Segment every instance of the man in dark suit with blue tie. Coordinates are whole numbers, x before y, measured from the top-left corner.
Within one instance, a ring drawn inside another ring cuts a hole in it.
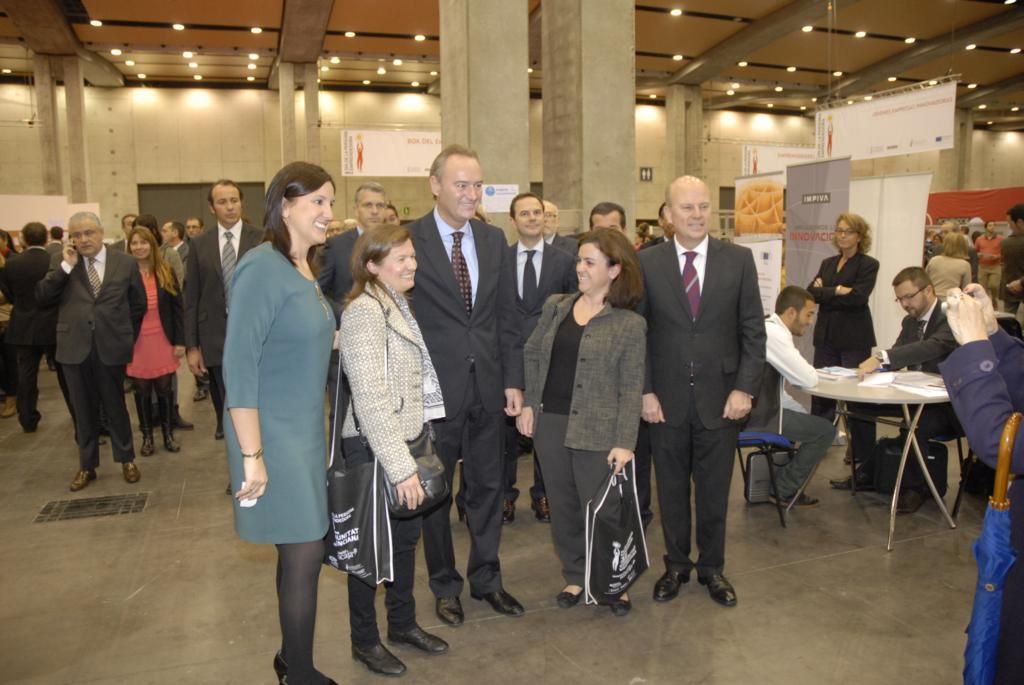
[[[666,571],[654,586],[655,601],[673,600],[696,566],[699,583],[706,585],[713,600],[727,607],[737,603],[736,592],[724,575],[725,524],[734,452],[741,420],[749,414],[753,397],[760,386],[766,354],[766,336],[754,257],[749,249],[708,237],[708,224],[712,215],[709,189],[701,179],[685,175],[675,180],[667,190],[668,213],[674,230],[673,240],[639,252],[646,294],[639,308],[648,323],[648,352],[642,414],[650,428],[662,524],[666,545]],[[696,564],[690,557],[691,540],[690,479],[695,487],[696,537],[699,554]]]
[[[437,448],[450,482],[457,461],[462,458],[470,549],[467,572],[472,597],[487,601],[497,613],[516,616],[524,613],[523,607],[503,588],[498,553],[502,523],[503,470],[501,446],[505,415],[517,416],[522,407],[523,365],[514,275],[507,267],[507,243],[503,231],[473,218],[482,194],[482,172],[477,154],[470,149],[455,145],[444,148],[430,168],[430,186],[437,201],[433,211],[408,225],[419,261],[413,298],[417,318],[437,372],[445,402],[446,419],[436,422]],[[464,619],[460,596],[464,581],[456,568],[449,517],[451,505],[438,507],[425,516],[423,524],[425,555],[439,619],[450,625],[460,625]]]
[[[132,360],[134,344],[147,308],[147,297],[136,259],[124,253],[109,249],[103,244],[103,229],[99,218],[91,212],[78,212],[69,219],[70,244],[64,247],[61,261],[55,260],[46,277],[36,285],[36,299],[40,307],[59,305],[56,341],[56,360],[63,368],[75,416],[80,468],[70,485],[71,492],[81,490],[94,480],[99,462],[98,444],[101,406],[105,413],[115,462],[120,463],[125,481],[133,484],[141,478],[135,459],[130,419],[124,402],[125,367]]]
[[[215,439],[223,439],[222,419],[225,390],[221,366],[227,321],[230,283],[237,261],[250,249],[261,244],[264,232],[242,221],[242,191],[234,181],[220,179],[212,187],[208,195],[209,206],[217,221],[216,227],[203,232],[192,240],[186,266],[184,295],[185,315],[185,341],[189,366],[192,373],[199,378],[209,373],[211,394],[216,414]]]
[[[506,267],[516,275],[517,305],[522,325],[520,338],[523,345],[533,332],[547,299],[554,294],[575,292],[578,287],[574,258],[569,253],[546,245],[544,238],[545,218],[544,204],[539,196],[528,192],[517,195],[510,204],[510,214],[520,239],[506,249],[510,264]],[[515,519],[515,502],[520,492],[515,488],[519,447],[519,434],[511,417],[506,417],[505,446],[505,489],[502,521],[509,523]],[[550,511],[539,462],[534,458],[534,483],[530,490],[531,506],[537,519],[543,522],[550,522]]]

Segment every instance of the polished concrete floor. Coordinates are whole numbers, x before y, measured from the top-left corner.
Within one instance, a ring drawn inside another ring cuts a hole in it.
[[[934,503],[898,521],[896,550],[885,552],[888,506],[880,497],[829,491],[826,479],[844,474],[840,448],[833,448],[808,490],[823,500],[817,509],[793,512],[784,531],[770,505],[746,506],[738,470],[734,478],[728,533],[726,573],[738,590],[739,607],[725,610],[693,582],[672,603],[655,604],[649,594],[661,570],[663,546],[657,518],[650,530],[651,569],[633,586],[633,613],[622,619],[593,606],[560,611],[553,602],[561,583],[547,525],[535,521],[527,508],[503,532],[502,557],[505,585],[528,609],[524,618],[503,618],[464,594],[467,622],[460,628],[439,627],[420,560],[417,581],[420,623],[451,642],[450,654],[435,658],[397,650],[409,668],[405,683],[768,684],[958,683],[976,569],[969,548],[979,529],[983,503],[969,498],[955,531],[944,525]],[[214,441],[210,401],[191,406],[188,378],[183,376],[182,413],[196,422],[196,431],[179,433],[183,452],[138,459],[143,479],[136,485],[125,484],[105,447],[98,480],[79,494],[66,489],[78,465],[70,425],[52,373],[43,370],[40,432],[23,435],[13,417],[0,423],[0,682],[46,684],[272,683],[271,659],[279,644],[274,587],[274,548],[245,544],[234,536],[222,444]],[[340,683],[382,682],[350,659],[345,582],[338,572],[325,568],[321,576],[316,643],[316,665]],[[47,501],[149,492],[148,504],[142,513],[91,519],[33,523]],[[465,560],[468,535],[452,516],[458,557]],[[530,482],[530,463],[520,460],[521,482]]]

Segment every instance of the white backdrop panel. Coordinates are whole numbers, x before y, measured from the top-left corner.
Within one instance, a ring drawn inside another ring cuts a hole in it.
[[[0,227],[13,232],[20,231],[25,224],[32,221],[38,221],[43,223],[48,227],[55,225],[65,226],[68,217],[67,210],[68,203],[66,195],[0,195]]]

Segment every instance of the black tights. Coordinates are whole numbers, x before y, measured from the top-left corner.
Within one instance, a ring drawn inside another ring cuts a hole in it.
[[[165,397],[170,395],[172,388],[172,380],[173,374],[168,374],[155,378],[148,379],[131,377],[132,386],[135,393],[139,395],[146,401],[151,401],[152,393],[154,390],[158,396]]]
[[[316,615],[318,578],[324,555],[324,544],[322,539],[309,542],[284,544],[278,544],[277,588],[282,639],[282,656],[288,667],[288,685],[304,685],[325,682],[325,678],[313,667],[313,641]]]

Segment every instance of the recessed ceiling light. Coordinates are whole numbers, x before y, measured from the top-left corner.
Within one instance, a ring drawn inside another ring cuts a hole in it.
[[[137,76],[140,79],[144,79],[148,76],[144,73],[138,73]]]
[[[978,106],[979,111],[980,110],[983,110],[987,108],[987,106],[986,104],[982,104]]]
[[[251,82],[255,81],[255,76],[250,76],[252,75],[246,77],[247,82],[248,81]]]
[[[347,31],[344,33],[344,37],[348,38],[352,38],[356,37],[356,33],[352,31]]]
[[[436,71],[431,71],[429,72],[431,76],[437,76],[438,74],[438,72]]]
[[[255,70],[258,66],[254,63],[250,63],[248,64],[247,65],[247,69],[251,70]],[[326,70],[327,68],[326,66],[321,68],[322,70]]]
[[[129,60],[131,59],[125,61],[125,65],[128,66],[133,66],[137,63],[133,60]]]
[[[527,69],[527,73],[530,74],[532,74],[534,70],[533,69],[532,67],[528,67]]]
[[[195,69],[199,66],[197,62],[189,62],[187,66],[191,69]]]
[[[903,41],[907,44],[912,44],[916,42],[916,38],[912,37],[908,37]]]
[[[929,86],[934,86],[938,84],[938,81],[936,80],[929,80],[928,83]]]
[[[257,53],[249,53],[247,57],[251,60],[258,60],[259,58],[259,54]]]
[[[249,30],[254,34],[258,34],[262,33],[263,29],[260,27],[253,27]]]
[[[371,81],[367,79],[364,79],[362,82],[363,85],[370,85],[371,83]]]
[[[851,99],[852,100],[847,100],[847,104],[850,105],[852,105],[854,101]]]
[[[102,21],[98,20],[92,20],[89,22],[91,26],[96,27],[100,27],[103,25]]]
[[[887,78],[887,81],[891,82],[895,82],[897,79],[897,77],[895,76],[891,76]]]
[[[679,54],[674,54],[671,58],[675,61],[680,61],[683,59],[683,55]]]
[[[418,42],[421,42],[426,40],[426,36],[422,34],[418,34],[414,36],[414,40]]]
[[[1020,110],[1019,106],[1013,106],[1010,111],[1012,112],[1016,112]]]
[[[383,75],[387,73],[386,69],[382,66],[377,69],[377,74],[379,75]]]
[[[193,79],[198,81],[203,79],[203,76],[199,74],[195,74],[194,76],[193,74]]]
[[[404,63],[403,62],[400,58],[396,58],[391,62],[396,66],[400,66]]]
[[[1015,4],[1016,0],[1004,0],[1004,4],[1006,5],[1010,5]]]
[[[13,73],[12,72],[12,70],[8,68],[2,68],[4,69],[0,69],[0,73],[7,74]]]
[[[804,111],[808,108],[805,106],[800,106],[800,110],[803,111]]]
[[[110,50],[110,54],[114,56],[120,56],[122,53],[121,49],[115,48]]]
[[[969,89],[973,89],[977,88],[978,83],[971,83],[966,86]]]
[[[331,64],[339,64],[341,59],[337,56],[332,56],[329,60]]]
[[[841,77],[843,74],[843,72],[838,70],[831,73],[835,77]]]
[[[731,89],[730,89],[726,91],[727,95],[731,95],[730,96],[735,94],[735,91]]]
[[[186,51],[182,52],[182,57],[186,59],[191,59],[194,55],[194,53],[190,51]]]
[[[775,92],[781,92],[783,91],[783,87],[781,86],[777,86],[774,88]]]
[[[746,67],[748,66],[748,62],[746,61],[741,61],[737,63],[738,66],[742,68],[742,67]]]
[[[873,96],[869,95],[865,96],[864,96],[863,100],[866,101],[871,101],[873,98]]]
[[[729,86],[733,89],[738,89],[740,88],[740,84],[737,82],[732,82]]]
[[[177,31],[181,31],[185,30],[185,25],[178,23],[174,23],[176,24],[172,24],[172,29],[176,30]]]
[[[412,81],[410,85],[413,87],[419,87],[420,83],[417,81]]]
[[[867,33],[866,31],[860,30],[862,31],[858,31],[854,34],[856,39],[862,38],[866,37]]]
[[[816,102],[817,98],[816,97],[812,97],[811,100],[812,102]]]
[[[774,104],[770,103],[768,103],[767,106],[769,108],[774,108]]]
[[[1010,49],[1010,54],[1018,54],[1021,52],[1021,48],[1018,47]]]
[[[796,71],[798,69],[794,66],[790,66],[786,68],[787,72],[789,72],[791,73]]]
[[[325,72],[329,71],[329,66],[325,65],[324,65],[320,67],[320,72]],[[255,65],[250,65],[250,68],[255,68]]]
[[[649,99],[656,99],[657,97],[657,95],[652,93],[653,94],[649,94]]]
[[[993,121],[988,121],[987,120],[986,125],[992,125],[993,123]]]
[[[810,32],[814,30],[814,27],[810,25],[804,25],[801,30],[804,32]]]
[[[965,46],[965,50],[969,50],[967,51],[973,50],[977,48],[977,45],[972,43]]]
[[[669,12],[671,16],[677,17],[682,15],[683,11],[683,10],[678,8],[674,8]]]

